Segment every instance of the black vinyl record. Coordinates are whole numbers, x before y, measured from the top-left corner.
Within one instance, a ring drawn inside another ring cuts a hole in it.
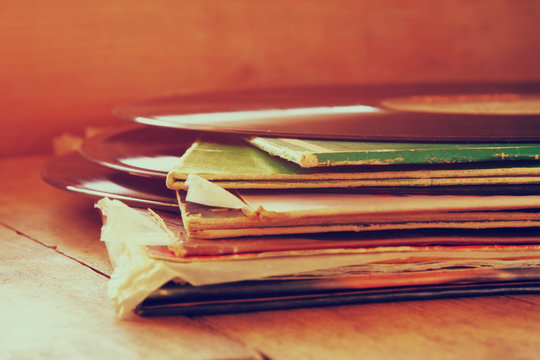
[[[114,113],[122,118],[144,124],[172,128],[234,133],[261,136],[375,141],[470,142],[540,142],[540,83],[445,84],[346,86],[266,89],[208,93],[156,99],[118,107]]]
[[[179,211],[174,191],[167,189],[163,180],[131,175],[130,173],[116,171],[100,166],[85,159],[79,153],[75,152],[51,159],[41,170],[41,176],[48,183],[60,189],[96,199],[104,197],[120,200],[130,205],[138,207],[150,207],[175,212]]]
[[[79,151],[86,159],[105,167],[136,175],[163,179],[164,184],[167,173],[178,163],[180,158],[198,137],[198,132],[193,132],[180,129],[173,129],[136,125],[132,125],[127,127],[106,131],[84,141]]]

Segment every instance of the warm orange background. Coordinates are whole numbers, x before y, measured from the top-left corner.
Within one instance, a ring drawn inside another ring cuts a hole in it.
[[[540,0],[436,0],[337,1],[241,0],[236,1],[108,0],[79,1],[67,0],[0,0],[0,106],[1,112],[0,155],[50,151],[52,137],[63,132],[81,133],[85,126],[123,123],[109,113],[116,104],[147,98],[219,89],[254,88],[288,85],[310,85],[359,83],[540,80]]]

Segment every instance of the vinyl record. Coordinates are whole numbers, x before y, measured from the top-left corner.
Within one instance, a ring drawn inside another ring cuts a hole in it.
[[[198,137],[200,133],[186,130],[136,125],[132,125],[108,131],[86,140],[79,151],[86,159],[100,166],[132,175],[142,176],[156,183],[165,182],[168,172],[174,167],[194,139]],[[487,182],[482,185],[482,178],[488,173],[508,170],[515,167],[523,167],[536,166],[536,162],[524,161],[507,161],[503,163],[493,161],[491,162],[447,163],[440,164],[384,165],[366,165],[355,168],[359,171],[370,176],[387,171],[407,172],[420,170],[437,171],[446,171],[445,177],[451,176],[447,171],[453,171],[452,176],[478,177],[480,181],[476,185],[434,186],[373,186],[350,189],[348,191],[368,193],[416,194],[462,194],[479,195],[512,194],[516,195],[539,194],[540,184],[495,184]],[[333,171],[343,171],[343,168],[333,167]],[[222,139],[222,134],[218,134],[218,139]]]
[[[277,137],[340,139],[375,141],[476,142],[540,141],[540,83],[515,83],[508,84],[391,85],[320,87],[271,89],[199,94],[157,99],[119,107],[114,111],[119,117],[140,123],[163,127]]]
[[[179,159],[190,146],[196,138],[198,133],[186,130],[134,125],[109,131],[85,140],[80,149],[80,153],[87,159],[98,164],[106,167],[136,175],[165,179],[167,172],[175,166]]]
[[[148,207],[177,212],[178,208],[174,192],[166,188],[164,181],[150,178],[136,176],[102,167],[87,160],[78,153],[72,153],[53,158],[41,169],[41,176],[48,183],[60,189],[98,199],[104,197],[121,200],[128,204],[138,207]]]

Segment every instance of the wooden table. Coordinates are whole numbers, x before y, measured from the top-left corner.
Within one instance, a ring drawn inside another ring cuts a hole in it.
[[[403,359],[540,359],[540,296],[500,296],[443,300],[418,301],[196,317],[137,318],[128,321],[118,320],[107,300],[106,290],[108,278],[112,271],[104,246],[99,240],[101,220],[92,200],[58,190],[44,183],[39,176],[39,168],[47,160],[46,156],[0,158],[1,189],[0,211],[0,358],[15,359],[58,359],[62,358],[137,359],[366,359],[398,358]]]

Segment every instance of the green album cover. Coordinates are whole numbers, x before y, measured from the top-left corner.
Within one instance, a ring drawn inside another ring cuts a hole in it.
[[[505,184],[540,184],[540,165],[534,161],[500,161],[456,163],[436,163],[372,165],[347,165],[341,166],[304,168],[295,163],[270,154],[251,145],[240,137],[222,134],[218,137],[206,136],[198,140],[186,151],[175,168],[170,171],[167,177],[167,186],[172,189],[185,189],[184,181],[189,174],[195,174],[212,181],[216,181],[225,188],[340,188],[370,186],[427,186]]]
[[[484,143],[405,143],[367,142],[318,140],[283,138],[254,137],[249,139],[250,143],[272,155],[278,156],[306,168],[348,165],[372,165],[461,163],[504,160],[538,160],[540,156],[540,144],[523,143],[515,144],[498,143],[494,144]]]

